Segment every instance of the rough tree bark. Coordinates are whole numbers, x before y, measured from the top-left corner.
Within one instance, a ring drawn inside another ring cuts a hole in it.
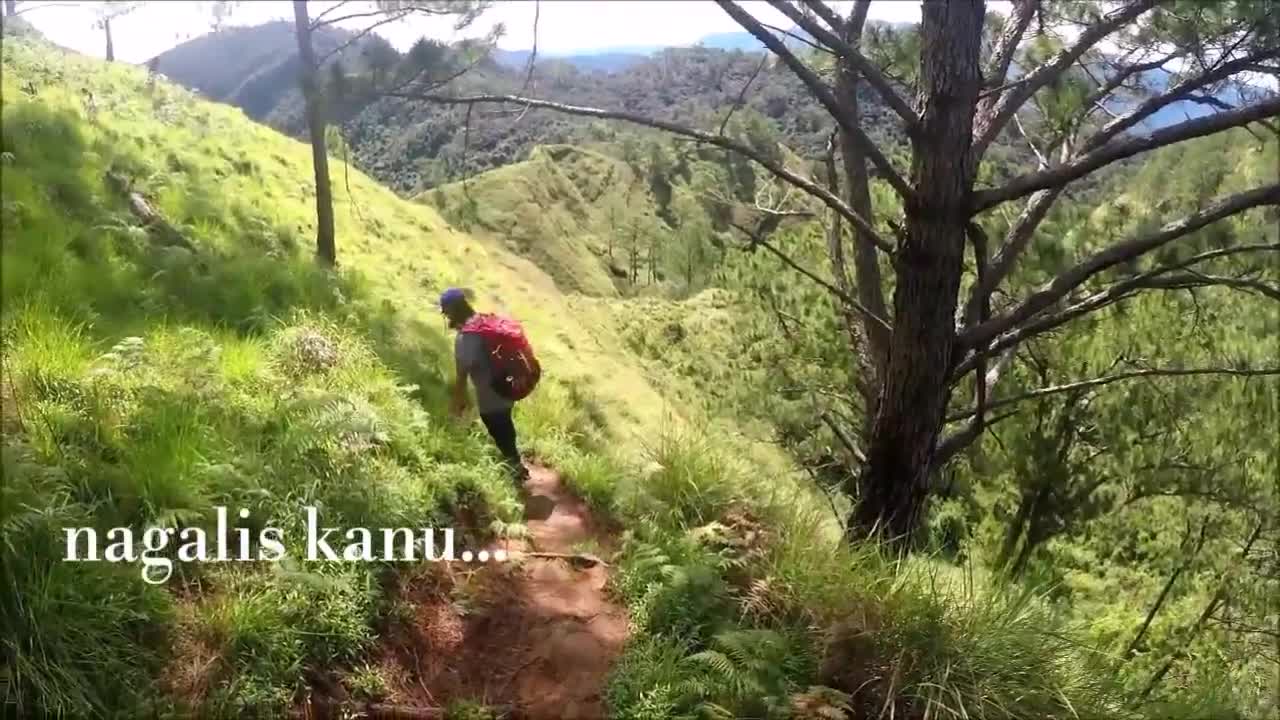
[[[954,339],[954,326],[975,168],[969,149],[973,132],[974,110],[982,84],[979,59],[985,3],[922,3],[921,43],[921,131],[913,141],[911,182],[918,201],[905,207],[905,236],[894,259],[898,281],[894,294],[893,326],[876,417],[872,426],[865,467],[859,479],[860,498],[849,532],[862,535],[876,531],[909,543],[927,496],[930,461],[940,430],[949,394],[948,378]]]
[[[336,248],[332,190],[328,165],[325,134],[326,128],[317,75],[318,69],[312,41],[310,20],[306,0],[294,0],[296,35],[302,67],[302,87],[314,168],[317,225],[316,250],[317,259],[325,265],[332,266],[336,264]]]

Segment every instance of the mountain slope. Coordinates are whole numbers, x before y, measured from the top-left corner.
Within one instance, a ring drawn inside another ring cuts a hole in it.
[[[234,222],[266,223],[271,232],[255,230],[246,237],[289,235],[288,242],[304,253],[313,230],[309,148],[266,128],[246,122],[240,110],[199,102],[189,94],[160,82],[150,91],[143,71],[114,65],[100,68],[89,61],[68,57],[67,66],[95,73],[110,82],[96,98],[100,114],[90,135],[106,155],[97,158],[99,176],[86,179],[95,185],[112,163],[126,167],[137,189],[182,227],[217,233],[210,241],[220,245],[242,241],[230,233]],[[349,174],[350,195],[344,186],[340,158],[333,159],[339,186],[335,194],[340,266],[353,272],[368,273],[372,287],[408,310],[401,322],[418,325],[438,342],[444,331],[432,308],[435,292],[453,283],[472,286],[483,303],[524,317],[552,369],[550,384],[576,383],[585,368],[574,357],[597,369],[614,363],[592,349],[597,346],[589,327],[563,321],[571,315],[548,275],[524,259],[456,231],[429,207],[403,200],[354,169]],[[56,79],[22,64],[32,52],[14,44],[6,103],[59,102],[72,113],[84,113],[80,100],[51,84]],[[619,419],[618,431],[626,436],[641,415],[660,425],[666,419],[645,409],[660,406],[661,400],[643,401],[643,392],[609,414]],[[614,377],[635,391],[644,382],[617,366],[598,377]],[[157,120],[177,124],[177,131],[153,144],[149,136]],[[34,97],[18,88],[19,76],[39,89]],[[131,99],[151,95],[154,113]],[[206,178],[218,180],[218,191],[196,184]],[[620,393],[598,389],[603,404]],[[169,169],[154,177],[153,161]]]
[[[621,267],[622,248],[618,249],[618,262],[608,259],[610,236],[623,234],[622,227],[611,227],[604,213],[605,198],[621,199],[634,213],[655,212],[654,204],[642,182],[625,162],[566,144],[536,147],[527,160],[497,168],[469,180],[435,188],[417,199],[431,203],[457,226],[485,234],[521,256],[527,258],[553,278],[562,291],[605,297],[618,295],[612,275],[625,274]]]
[[[539,56],[531,84],[533,94],[557,101],[617,109],[694,124],[715,124],[736,103],[744,85],[755,76],[743,106],[769,118],[787,145],[810,157],[822,152],[829,118],[795,76],[782,67],[767,67],[757,75],[760,56],[739,50],[696,48],[669,48],[609,74],[579,69],[573,60]],[[465,110],[387,98],[366,102],[334,102],[333,117],[342,129],[357,165],[403,194],[415,193],[481,171],[526,159],[535,144],[581,143],[594,137],[592,122],[538,111],[521,115],[518,122],[505,115],[477,111],[468,126]],[[238,35],[220,33],[181,45],[159,56],[160,71],[188,87],[209,87],[208,73],[222,73],[216,87],[226,89],[252,84],[254,90],[214,98],[237,105],[288,134],[301,137],[306,127],[295,77],[279,70],[281,57],[293,57],[292,40],[262,26],[238,31]],[[457,93],[529,93],[523,61],[514,67],[507,53],[499,53],[454,84]],[[870,88],[866,90],[862,110],[873,135],[888,142],[898,137],[897,124]],[[221,57],[242,52],[239,44],[246,33],[260,33],[262,50],[272,63],[268,69],[232,63],[223,68]],[[195,56],[203,59],[197,66],[187,60]],[[348,56],[358,62],[359,51]]]
[[[294,24],[286,21],[276,21],[256,26],[227,28],[189,40],[162,53],[144,64],[213,100],[241,107],[252,119],[263,120],[280,104],[301,102],[297,84],[300,68]],[[323,57],[354,38],[354,32],[324,25],[314,32],[312,38],[317,57]],[[353,47],[338,53],[338,57],[356,57],[364,43],[356,43]]]

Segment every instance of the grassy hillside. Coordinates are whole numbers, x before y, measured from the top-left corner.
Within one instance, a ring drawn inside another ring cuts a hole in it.
[[[142,71],[114,66],[100,66],[75,58],[53,58],[16,44],[6,57],[12,67],[5,97],[13,118],[6,126],[12,140],[7,193],[18,212],[31,212],[25,192],[38,193],[41,182],[51,182],[76,201],[111,208],[82,228],[58,229],[58,237],[108,231],[137,235],[121,198],[102,184],[108,169],[122,173],[198,246],[226,254],[220,263],[240,263],[252,272],[270,274],[274,261],[298,257],[300,278],[287,276],[292,283],[344,287],[349,295],[329,302],[349,314],[378,318],[419,374],[440,380],[446,331],[434,305],[438,291],[456,282],[476,289],[481,305],[512,312],[526,322],[547,360],[549,387],[568,388],[599,405],[615,438],[624,442],[640,428],[658,427],[667,422],[660,401],[622,357],[598,344],[588,324],[576,322],[544,272],[531,263],[454,230],[431,208],[404,200],[335,159],[335,180],[342,186],[335,195],[341,271],[333,278],[321,277],[304,262],[312,235],[309,149],[270,130],[245,121],[239,110],[198,101],[187,92],[166,83],[150,85]],[[199,273],[233,272],[199,255],[178,264],[173,288],[200,281],[199,291],[259,294],[218,299],[226,309],[165,309],[171,317],[222,315],[240,330],[265,326],[269,315],[298,301],[273,283],[236,283],[234,288]],[[24,132],[65,132],[72,144],[55,157],[23,161]],[[51,287],[47,282],[30,285],[28,269],[15,263],[7,269],[6,292],[17,296]],[[153,293],[152,305],[177,302],[154,287],[105,288],[87,284],[96,293]],[[111,315],[98,309],[101,321],[115,322],[129,314],[122,300]],[[23,181],[26,167],[63,175]],[[86,282],[93,274],[73,263],[64,272]],[[630,391],[626,403],[608,384],[610,375]],[[54,242],[41,252],[65,265]],[[93,90],[94,108],[86,106],[81,89]],[[60,293],[68,303],[83,292]],[[411,360],[421,347],[435,349]]]
[[[615,281],[628,275],[624,247],[610,248],[610,242],[625,235],[625,224],[637,215],[654,214],[655,206],[642,179],[623,161],[565,144],[537,147],[526,161],[507,165],[468,180],[436,188],[417,197],[431,204],[456,226],[488,236],[550,274],[562,291],[605,297],[618,295]],[[606,200],[617,204],[617,217],[609,217]]]
[[[348,662],[368,645],[385,567],[179,564],[167,589],[141,582],[139,563],[61,563],[60,527],[212,526],[215,505],[250,509],[249,527],[299,528],[301,505],[317,504],[342,525],[422,527],[449,522],[464,510],[479,534],[489,533],[489,520],[518,522],[518,502],[491,460],[477,424],[451,425],[443,415],[451,345],[433,302],[440,288],[458,282],[477,288],[482,306],[509,311],[526,322],[547,367],[543,388],[517,416],[527,444],[577,474],[580,484],[613,466],[578,449],[602,441],[635,458],[643,449],[638,440],[679,426],[680,420],[623,356],[600,344],[534,265],[455,233],[428,207],[406,202],[355,172],[337,207],[342,270],[319,271],[309,259],[310,174],[308,148],[166,83],[149,84],[144,71],[65,55],[38,43],[6,39],[3,51],[3,255],[5,587],[5,665],[27,707],[76,713],[119,711],[151,703],[152,674],[196,672],[183,663],[214,657],[201,677],[166,677],[166,682],[218,707],[279,703],[291,696],[304,666]],[[106,181],[108,173],[124,178],[178,229],[192,247],[169,246],[131,215],[124,197]]]

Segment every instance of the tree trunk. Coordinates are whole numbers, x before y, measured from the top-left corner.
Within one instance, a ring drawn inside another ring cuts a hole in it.
[[[639,266],[640,260],[640,253],[639,246],[636,245],[636,231],[632,228],[631,235],[631,248],[630,252],[631,258],[631,287],[635,287],[636,282],[640,277],[640,270]]]
[[[1137,704],[1143,703],[1160,683],[1176,661],[1183,656],[1209,619],[1225,599],[1229,588],[1229,571],[1223,571],[1218,580],[1219,584],[1217,589],[1194,624],[1184,632],[1180,639],[1181,645],[1167,658],[1165,662],[1152,676],[1139,695]],[[1259,522],[1249,537],[1240,555],[1242,559],[1247,558],[1255,542],[1265,527],[1265,522]]]
[[[1044,532],[1042,528],[1037,526],[1036,522],[1033,518],[1026,534],[1018,555],[1009,569],[1009,577],[1015,580],[1022,577],[1033,551],[1050,537],[1050,534]]]
[[[852,365],[850,381],[864,399],[865,417],[863,432],[869,430],[869,419],[875,415],[871,409],[875,403],[875,384],[871,382],[865,370],[867,364],[865,360],[866,344],[861,325],[855,309],[845,302],[838,302],[838,307],[844,327],[850,353],[856,360]],[[827,234],[827,249],[832,275],[838,288],[851,297],[854,291],[850,279],[844,254],[843,225],[841,216],[833,211]],[[836,142],[834,136],[829,144],[826,159],[827,181],[828,190],[837,195],[842,191],[834,160]],[[845,489],[852,497],[856,492],[856,487]]]
[[[985,2],[922,3],[921,85],[923,96],[920,132],[914,142],[911,181],[918,201],[906,207],[905,236],[896,256],[893,329],[865,466],[860,476],[858,505],[848,526],[854,538],[875,531],[907,547],[916,529],[927,494],[931,457],[940,431],[949,391],[947,377],[951,366],[956,304],[962,273],[966,223],[974,173],[970,152],[974,108],[981,83],[978,61]]]
[[[1185,559],[1174,571],[1170,576],[1147,614],[1144,621],[1122,655],[1122,659],[1130,659],[1139,648],[1142,640],[1149,629],[1154,619],[1163,606],[1177,580],[1186,569],[1191,565],[1204,543],[1208,520],[1207,515],[1201,526],[1198,540],[1189,554],[1184,555]],[[1190,532],[1184,541],[1181,548],[1184,552],[1190,538]]]
[[[110,62],[114,61],[114,52],[110,18],[103,18],[103,27],[105,35],[106,48],[105,49],[105,57],[106,61]]]
[[[5,16],[15,16],[17,13],[16,0],[5,0],[4,3]]]
[[[1011,535],[1006,538],[1006,546],[1002,547],[1001,556],[997,566],[1011,578],[1020,578],[1033,550],[1050,537],[1050,533],[1045,531],[1042,514],[1045,503],[1055,483],[1063,480],[1055,475],[1044,474],[1038,479],[1038,484],[1031,493],[1024,493],[1016,521],[1018,526],[1010,528]],[[1010,562],[1009,556],[1018,547],[1018,556]],[[1017,542],[1020,538],[1022,542],[1020,549]]]
[[[851,230],[855,241],[854,254],[855,276],[859,301],[868,309],[882,317],[887,314],[885,304],[878,252],[870,240],[854,226]],[[846,200],[849,206],[864,219],[874,217],[870,195],[866,156],[862,148],[848,132],[842,130],[839,134],[841,155],[846,178]],[[864,317],[861,321],[864,352],[870,353],[869,361],[862,363],[866,382],[873,387],[878,387],[878,376],[884,364],[889,338],[883,327]],[[853,123],[860,125],[860,104],[857,96],[859,73],[846,59],[838,62],[837,87],[840,107]],[[843,40],[858,49],[870,2],[858,2],[852,12]],[[869,426],[876,413],[874,397],[867,408]],[[842,285],[842,291],[849,292]]]
[[[1035,494],[1023,492],[1020,500],[1018,509],[1006,532],[1006,536],[1003,542],[995,563],[996,567],[1002,570],[1009,568],[1014,552],[1017,548],[1019,542],[1024,536],[1034,503],[1034,497],[1038,497],[1038,490]]]
[[[313,159],[315,182],[317,230],[316,251],[318,259],[325,265],[332,266],[336,264],[336,253],[334,219],[331,184],[327,160],[325,133],[326,128],[316,76],[318,71],[311,35],[311,29],[306,0],[294,0],[296,33],[302,67],[302,87]]]

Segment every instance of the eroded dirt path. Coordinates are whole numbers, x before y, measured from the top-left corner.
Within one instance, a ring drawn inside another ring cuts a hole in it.
[[[503,540],[489,544],[488,551],[503,549],[512,557],[506,562],[437,564],[401,588],[404,612],[385,630],[377,662],[390,685],[385,703],[403,706],[443,708],[452,700],[466,699],[509,709],[508,718],[579,720],[605,718],[603,692],[608,673],[627,636],[626,610],[610,601],[605,590],[609,569],[601,563],[529,556],[535,552],[607,556],[609,538],[596,523],[585,503],[569,493],[553,470],[533,465],[524,488],[528,541]]]

